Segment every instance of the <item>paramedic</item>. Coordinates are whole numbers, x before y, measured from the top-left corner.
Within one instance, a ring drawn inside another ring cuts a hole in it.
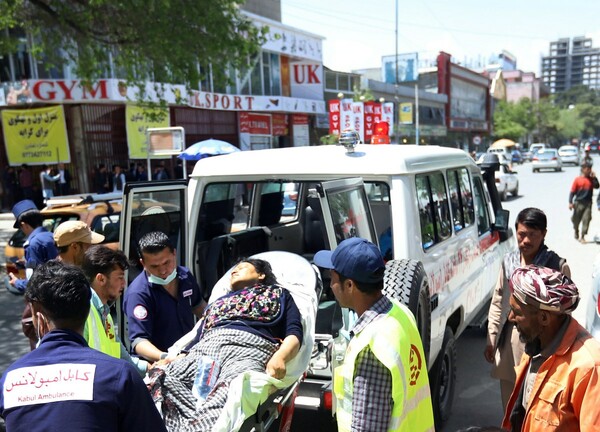
[[[420,337],[413,314],[403,305],[384,296],[382,292],[385,266],[381,253],[375,245],[362,238],[350,238],[341,242],[335,251],[319,251],[314,258],[315,265],[331,270],[331,288],[340,305],[354,310],[359,317],[350,333],[351,337],[343,364],[335,369],[334,392],[337,403],[337,418],[339,431],[406,431],[417,432],[434,430],[434,420],[425,357]]]
[[[134,368],[126,362],[111,357],[88,347],[81,334],[89,311],[91,294],[89,284],[81,270],[55,259],[37,267],[32,276],[25,293],[25,298],[31,305],[34,326],[41,339],[39,347],[21,358],[8,368],[0,380],[0,415],[6,420],[6,430],[16,432],[38,430],[67,431],[99,430],[108,431],[165,431],[165,426],[142,380]]]

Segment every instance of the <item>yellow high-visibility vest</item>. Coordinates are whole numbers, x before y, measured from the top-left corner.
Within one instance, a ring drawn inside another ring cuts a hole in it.
[[[368,346],[376,357],[391,372],[393,406],[388,431],[418,432],[425,431],[434,431],[434,419],[426,363],[421,340],[414,317],[407,307],[392,299],[393,306],[389,312],[368,325],[359,333],[354,336],[348,345],[344,362],[334,370],[334,392],[336,399],[336,412],[339,432],[351,431],[353,383],[356,358],[361,351]]]
[[[86,322],[87,334],[88,338],[87,342],[90,347],[116,358],[120,358],[120,352],[121,348],[114,332],[114,324],[110,315],[107,316],[108,328],[105,328],[100,315],[92,303]]]

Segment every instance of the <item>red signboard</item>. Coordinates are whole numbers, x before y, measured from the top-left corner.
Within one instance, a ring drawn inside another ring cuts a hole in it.
[[[378,122],[381,115],[381,104],[377,102],[371,101],[364,102],[364,143],[371,143],[371,138],[374,132],[374,127],[376,122]]]
[[[308,115],[302,114],[292,114],[292,123],[295,125],[308,125],[309,123]]]
[[[288,115],[284,114],[272,114],[272,136],[285,136],[289,134],[288,128],[289,122]]]
[[[271,115],[267,114],[262,114],[242,112],[239,116],[240,133],[249,133],[255,135],[271,135]]]
[[[328,100],[329,124],[329,134],[333,134],[340,135],[340,100]]]

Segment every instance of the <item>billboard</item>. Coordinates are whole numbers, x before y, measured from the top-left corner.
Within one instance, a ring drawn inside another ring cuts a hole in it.
[[[3,133],[9,164],[14,166],[26,163],[32,165],[50,164],[59,162],[70,163],[70,153],[64,112],[62,106],[50,106],[50,107],[22,110],[5,110],[1,111]]]
[[[418,53],[406,53],[395,55],[382,56],[382,81],[392,84],[396,84],[396,78],[398,83],[403,82],[417,81],[418,77]],[[398,72],[396,75],[396,63],[398,67]]]

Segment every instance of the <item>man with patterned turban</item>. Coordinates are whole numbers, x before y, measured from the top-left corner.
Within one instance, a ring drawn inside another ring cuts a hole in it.
[[[547,429],[573,432],[582,431],[600,431],[600,344],[570,315],[579,302],[578,288],[567,276],[549,268],[532,265],[515,269],[510,280],[511,297],[509,318],[515,325],[525,344],[525,351],[520,365],[516,367],[517,380],[506,410],[502,426],[509,431],[535,431]]]

